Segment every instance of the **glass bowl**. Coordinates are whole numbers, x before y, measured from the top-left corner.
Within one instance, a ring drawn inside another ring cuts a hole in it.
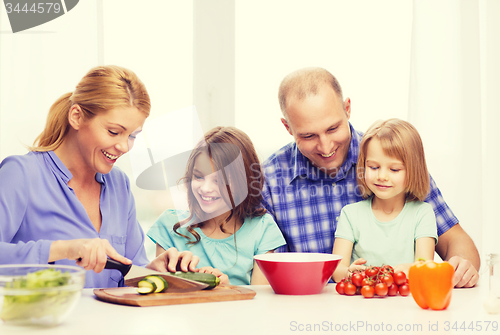
[[[54,326],[60,324],[70,313],[80,298],[85,281],[85,270],[75,266],[53,265],[40,265],[0,265],[0,319],[7,324],[24,325],[33,325]]]

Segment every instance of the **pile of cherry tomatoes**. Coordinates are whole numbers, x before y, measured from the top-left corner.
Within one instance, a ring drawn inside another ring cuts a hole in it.
[[[376,295],[381,297],[390,296],[396,296],[398,293],[402,296],[408,296],[410,292],[408,281],[404,272],[400,271],[394,272],[394,269],[389,265],[384,265],[380,267],[372,266],[363,271],[355,272],[349,277],[342,279],[336,286],[336,291],[342,295],[353,295],[360,294],[366,298],[371,298]]]

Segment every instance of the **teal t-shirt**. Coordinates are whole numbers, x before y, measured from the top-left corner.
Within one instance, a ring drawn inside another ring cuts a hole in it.
[[[420,237],[433,237],[437,244],[437,229],[435,215],[431,205],[427,203],[416,201],[406,202],[403,209],[395,219],[387,222],[379,221],[373,213],[371,206],[371,198],[344,207],[341,212],[335,235],[336,238],[343,238],[353,242],[353,249],[351,257],[351,263],[358,258],[363,258],[367,260],[366,265],[379,266],[383,264],[394,265],[414,262],[415,242]]]
[[[173,227],[176,223],[189,217],[189,212],[182,210],[165,210],[146,234],[155,243],[166,249],[174,247],[181,251],[190,251],[200,258],[198,267],[210,266],[218,269],[229,277],[230,285],[249,285],[253,268],[253,256],[265,253],[286,244],[284,237],[271,215],[267,214],[259,217],[246,218],[242,226],[236,233],[236,246],[234,235],[223,239],[213,239],[206,236],[199,227],[194,229],[201,237],[201,241],[193,245],[186,244],[188,240],[173,231]],[[184,235],[191,236],[186,227],[189,223],[180,227],[177,231]]]

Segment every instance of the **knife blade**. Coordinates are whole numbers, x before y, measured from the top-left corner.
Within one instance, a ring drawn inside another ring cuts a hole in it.
[[[134,265],[131,264],[127,265],[111,259],[108,259],[105,266],[105,269],[115,269],[121,272],[124,277],[124,282],[126,286],[130,286],[137,287],[139,281],[149,275],[157,275],[162,277],[168,282],[168,288],[165,292],[178,293],[182,293],[196,291],[204,289],[208,287],[208,284],[203,283],[183,278],[177,277],[167,272],[165,273]]]

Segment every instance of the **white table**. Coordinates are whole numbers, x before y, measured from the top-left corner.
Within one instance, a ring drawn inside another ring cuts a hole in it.
[[[150,335],[163,334],[230,335],[251,334],[403,334],[500,334],[500,314],[494,315],[487,314],[482,305],[487,292],[486,284],[470,289],[455,289],[450,306],[444,311],[423,310],[416,304],[411,296],[364,299],[362,296],[341,296],[336,293],[334,284],[329,284],[320,295],[298,296],[275,295],[270,286],[247,286],[258,293],[253,300],[147,307],[138,307],[124,306],[98,301],[90,289],[84,290],[81,300],[66,321],[57,327],[49,328],[8,326],[0,321],[0,335],[18,334],[77,335],[83,334],[130,335],[146,334]],[[466,327],[473,325],[475,330],[459,328],[462,324]],[[496,331],[492,328],[495,323]]]

